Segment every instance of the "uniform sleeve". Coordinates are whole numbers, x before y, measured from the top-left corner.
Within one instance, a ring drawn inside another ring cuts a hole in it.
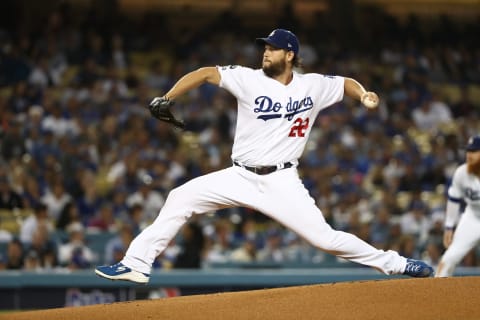
[[[460,210],[460,203],[463,197],[463,193],[461,185],[462,177],[462,171],[458,168],[454,173],[450,187],[448,189],[448,197],[446,209],[446,214],[445,221],[444,225],[446,229],[451,229],[455,226],[458,221]]]
[[[245,76],[244,76],[246,72],[246,68],[240,66],[232,65],[227,66],[218,66],[217,68],[221,76],[221,78],[219,86],[225,89],[238,98],[243,90],[243,84]]]
[[[318,75],[317,79],[316,84],[320,86],[319,95],[319,101],[321,101],[322,107],[325,108],[340,101],[344,99],[344,77],[338,76],[322,75]]]
[[[463,189],[461,185],[462,177],[462,172],[461,172],[458,167],[454,174],[452,180],[452,182],[448,189],[448,199],[451,201],[455,202],[459,202],[462,200],[463,196]]]

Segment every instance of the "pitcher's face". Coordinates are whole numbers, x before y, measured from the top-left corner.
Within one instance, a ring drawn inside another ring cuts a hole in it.
[[[262,69],[267,76],[271,77],[275,77],[285,72],[287,64],[287,53],[284,49],[279,49],[267,44],[265,46],[265,50],[263,56],[262,65]]]

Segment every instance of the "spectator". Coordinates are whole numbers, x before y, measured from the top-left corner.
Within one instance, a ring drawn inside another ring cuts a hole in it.
[[[426,243],[426,247],[422,256],[422,260],[423,258],[427,263],[436,269],[437,269],[439,263],[442,256],[443,250],[442,244],[441,243],[431,242]]]
[[[145,82],[148,86],[156,90],[162,91],[169,86],[170,80],[167,75],[166,68],[160,59],[153,60],[149,69],[149,72],[146,77]]]
[[[417,241],[414,241],[420,245],[424,245],[428,237],[429,231],[431,227],[431,223],[429,217],[428,206],[424,203],[420,201],[415,201],[411,206],[411,210],[404,214],[401,219],[401,229],[403,234],[411,236]]]
[[[253,218],[248,217],[241,223],[239,232],[234,232],[234,246],[239,246],[245,241],[252,241],[256,247],[263,247],[264,243],[264,239],[261,232],[258,231],[259,227]]]
[[[126,188],[122,186],[123,187],[118,187],[111,190],[108,196],[109,201],[112,205],[112,209],[115,217],[122,221],[126,221],[129,220],[129,211],[130,209],[126,203],[126,199],[128,195]]]
[[[168,245],[165,251],[157,257],[155,261],[154,260],[153,268],[158,269],[173,269],[175,261],[176,261],[178,255],[182,249],[181,246],[176,243],[175,239],[172,239]]]
[[[18,159],[22,157],[26,152],[26,148],[22,130],[22,124],[18,120],[12,119],[10,121],[5,134],[2,139],[2,143],[0,143],[0,159],[2,158],[8,162],[14,159]]]
[[[15,209],[21,209],[24,207],[23,200],[20,195],[16,192],[10,187],[8,178],[6,174],[0,171],[0,209],[12,210]]]
[[[403,255],[403,254],[408,255],[415,258],[419,258],[420,257],[420,253],[418,250],[416,243],[415,237],[411,235],[405,234],[403,235],[399,235],[401,236],[395,238],[395,242],[392,244],[391,249],[398,251],[399,253]]]
[[[119,231],[117,235],[108,241],[105,246],[105,263],[113,263],[124,255],[128,247],[134,236],[132,228],[129,224],[123,224]]]
[[[252,239],[247,239],[240,243],[240,247],[237,248],[232,251],[230,257],[230,261],[237,263],[249,263],[256,262],[257,258],[257,249],[255,241]]]
[[[10,242],[13,238],[12,232],[11,232],[8,230],[2,228],[2,221],[0,217],[0,243],[6,243]]]
[[[54,269],[58,267],[57,252],[56,250],[48,249],[43,253],[42,265],[43,269],[48,270]]]
[[[93,218],[89,220],[87,228],[88,232],[115,232],[118,228],[116,219],[114,217],[112,205],[109,203],[105,203],[101,205],[99,210]]]
[[[49,71],[48,63],[48,59],[44,56],[39,56],[35,62],[33,69],[29,76],[28,81],[29,84],[39,89],[44,89],[54,85],[53,80]]]
[[[134,204],[133,206],[129,208],[128,215],[128,216],[123,219],[123,224],[127,224],[127,225],[131,226],[133,234],[136,235],[139,233],[148,225],[143,218],[144,216],[143,206],[140,204]]]
[[[26,208],[35,208],[38,204],[42,203],[41,200],[42,196],[42,192],[39,180],[38,178],[30,174],[27,174],[23,182],[23,191],[21,195]]]
[[[404,191],[411,192],[418,190],[422,188],[422,175],[421,168],[417,165],[411,161],[406,160],[403,165],[403,173],[399,178],[397,182],[396,190],[400,192]]]
[[[53,225],[49,219],[46,205],[42,203],[38,203],[34,209],[33,213],[28,216],[22,223],[20,230],[20,239],[24,245],[30,244],[34,235],[37,230],[41,229],[45,229],[47,233],[51,232],[55,229]]]
[[[200,268],[202,265],[202,259],[204,247],[205,242],[203,232],[200,226],[196,222],[192,222],[187,224],[182,228],[181,235],[182,235],[181,250],[177,256],[174,264],[174,268]]]
[[[73,137],[80,135],[80,129],[77,124],[73,119],[69,119],[62,114],[63,111],[60,105],[55,104],[50,107],[50,113],[44,117],[41,124],[44,131],[51,131],[55,137],[59,138],[66,135]]]
[[[63,51],[59,46],[57,41],[53,38],[50,38],[47,42],[46,47],[46,51],[45,55],[48,60],[48,73],[52,83],[55,86],[61,86],[62,84],[64,74],[68,67],[68,63],[66,55]]]
[[[39,271],[42,269],[41,262],[40,258],[35,250],[29,250],[31,251],[27,251],[27,252],[24,259],[23,270],[30,271]]]
[[[74,201],[68,201],[70,202],[66,203],[61,212],[59,217],[56,222],[56,228],[57,230],[66,231],[70,225],[74,223],[79,222],[81,223],[81,221],[77,205]]]
[[[51,253],[56,254],[57,249],[55,244],[50,237],[50,233],[44,225],[39,225],[36,230],[34,230],[31,241],[25,246],[28,252],[35,252],[39,260],[39,264],[42,268],[46,266],[52,267],[56,265],[56,260],[52,260],[49,256]]]
[[[206,233],[207,237],[205,253],[205,259],[204,257],[206,263],[224,263],[229,261],[232,250],[233,250],[232,245],[233,236],[231,228],[231,223],[224,219],[217,220],[213,229],[209,231],[213,226],[206,227]]]
[[[288,230],[284,238],[285,244],[283,250],[284,255],[287,263],[300,264],[318,264],[323,262],[328,253],[323,252],[316,250],[316,248],[312,246],[305,240],[299,237],[294,233]]]
[[[29,107],[27,117],[25,121],[24,122],[24,127],[26,131],[31,130],[34,128],[39,129],[43,128],[42,127],[42,123],[44,114],[44,110],[42,106],[38,105],[33,105]]]
[[[161,193],[157,191],[152,188],[153,178],[147,174],[143,174],[140,179],[139,185],[140,183],[139,189],[128,196],[126,200],[130,208],[135,204],[142,204],[144,211],[145,215],[142,219],[148,224],[152,222],[158,214],[160,210],[163,206],[165,200]]]
[[[281,263],[287,261],[283,250],[282,237],[282,233],[280,229],[274,228],[267,231],[267,235],[266,242],[265,246],[259,250],[257,256],[257,260],[261,262],[268,262]]]
[[[137,173],[138,167],[138,155],[136,152],[132,151],[127,148],[129,150],[124,152],[120,153],[119,157],[120,159],[110,164],[108,170],[106,178],[108,183],[112,185],[117,185],[122,184],[126,188],[128,192],[134,192],[133,190],[137,187],[138,181]]]
[[[29,87],[25,81],[18,81],[12,88],[12,93],[9,97],[7,101],[8,110],[13,114],[17,115],[17,117],[23,117],[28,111],[28,109],[31,104],[32,98],[30,95]]]
[[[426,97],[421,103],[419,107],[413,110],[412,117],[416,127],[422,131],[428,131],[432,133],[436,133],[440,129],[441,125],[447,124],[452,121],[451,113],[446,104],[433,101],[431,97]]]
[[[24,262],[24,248],[20,240],[16,238],[13,239],[8,243],[7,248],[7,254],[6,261],[7,259],[6,269],[13,270],[19,270],[23,268]]]
[[[79,174],[81,175],[80,180],[82,195],[78,198],[76,202],[79,212],[80,217],[83,225],[87,226],[90,219],[95,216],[100,209],[102,205],[105,200],[98,192],[97,186],[95,182],[95,178],[96,176],[94,171],[88,169],[83,171]]]
[[[49,218],[56,222],[58,219],[63,209],[68,202],[72,201],[72,197],[65,189],[63,182],[59,177],[53,183],[47,190],[45,194],[41,199],[43,203],[47,206]]]
[[[126,70],[129,64],[129,59],[128,54],[125,49],[124,41],[122,35],[118,33],[112,35],[111,41],[112,45],[111,54],[112,65],[117,69],[121,71],[122,71]]]
[[[68,226],[67,231],[69,235],[69,238],[67,243],[60,245],[58,253],[58,260],[60,265],[72,270],[89,268],[95,259],[95,255],[93,251],[86,245],[85,241],[84,228],[81,223],[74,223]]]
[[[467,86],[462,86],[460,89],[460,97],[458,101],[452,105],[451,109],[455,119],[460,118],[472,116],[478,116],[479,110],[480,105],[474,103],[471,97],[471,95]]]
[[[391,217],[390,213],[388,209],[385,205],[379,205],[375,210],[375,217],[373,220],[370,228],[371,240],[372,245],[380,249],[386,250],[390,240],[390,231]]]
[[[117,98],[124,99],[128,97],[129,93],[128,88],[124,80],[120,77],[118,69],[113,65],[109,65],[106,71],[106,73],[102,79],[101,83],[101,88],[107,96],[107,101],[106,99],[105,104],[109,103],[109,101]]]

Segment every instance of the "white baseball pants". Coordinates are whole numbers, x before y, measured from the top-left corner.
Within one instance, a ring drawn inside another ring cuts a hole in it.
[[[153,223],[142,231],[131,243],[121,263],[132,269],[144,273],[150,273],[153,261],[166,247],[179,230],[192,215],[214,211],[223,208],[243,206],[251,208],[267,215],[295,232],[314,246],[324,251],[360,264],[366,265],[381,271],[386,274],[402,274],[406,265],[406,258],[401,256],[396,251],[385,251],[377,249],[352,234],[334,230],[327,224],[322,214],[300,179],[296,168],[283,169],[267,175],[258,175],[240,167],[234,166],[196,178],[179,187],[172,190],[168,196],[164,206]]]
[[[467,208],[460,219],[453,236],[452,242],[441,258],[435,277],[447,277],[452,276],[455,268],[470,250],[474,248],[480,242],[480,234],[478,230],[480,230],[480,217],[476,215],[470,207]]]

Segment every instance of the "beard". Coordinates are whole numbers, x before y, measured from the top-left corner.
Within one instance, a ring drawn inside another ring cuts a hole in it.
[[[282,74],[286,69],[286,62],[283,60],[281,60],[277,62],[272,62],[268,67],[264,64],[262,64],[262,69],[267,76],[273,78]]]
[[[475,175],[480,176],[480,161],[473,162],[473,161],[471,162],[467,162],[467,172]]]
[[[480,156],[479,151],[476,151],[472,152],[467,152],[466,156],[467,170],[468,173],[480,176]]]

